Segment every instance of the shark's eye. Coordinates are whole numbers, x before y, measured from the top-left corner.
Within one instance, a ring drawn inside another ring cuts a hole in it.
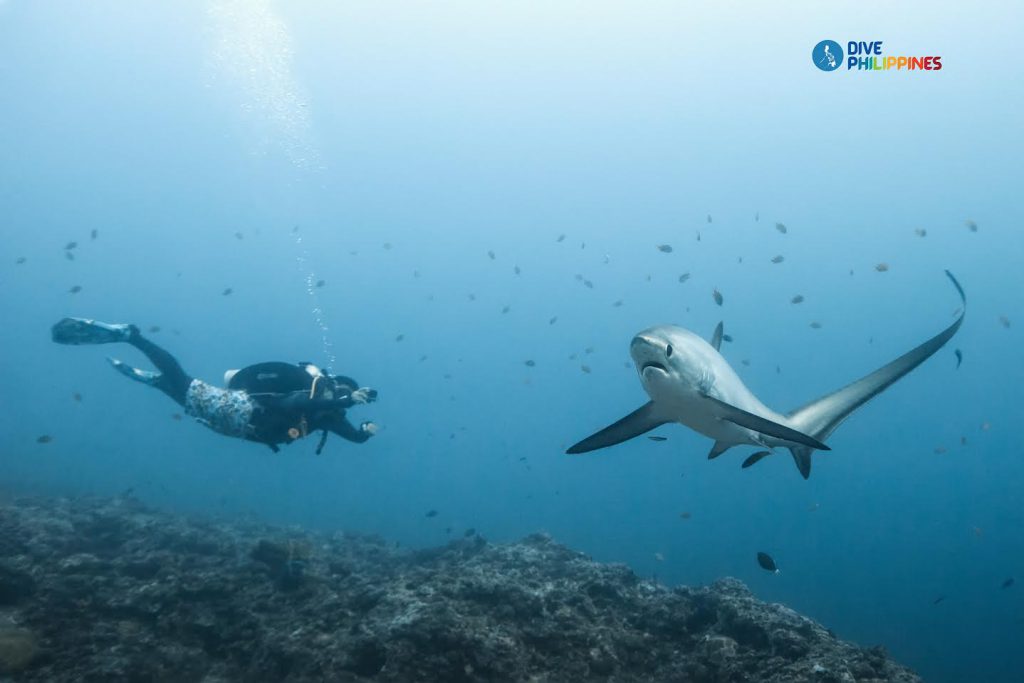
[[[673,348],[671,344],[668,344],[666,348],[666,357],[670,359],[673,353]]]

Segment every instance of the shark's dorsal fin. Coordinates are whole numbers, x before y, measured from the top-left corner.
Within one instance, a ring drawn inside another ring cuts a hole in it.
[[[809,403],[787,415],[788,421],[794,428],[819,440],[826,439],[851,413],[914,369],[939,350],[957,332],[963,321],[966,309],[966,299],[964,291],[954,276],[947,269],[946,274],[956,288],[964,305],[957,319],[943,331],[886,365],[841,389]],[[806,479],[810,472],[810,449],[796,447],[790,449],[800,472]]]
[[[646,404],[632,413],[570,447],[566,452],[570,454],[579,454],[615,445],[643,434],[669,421],[661,416],[656,410],[653,401]]]
[[[723,322],[719,322],[714,331],[710,343],[713,348],[720,351],[720,348],[723,340],[724,328]]]

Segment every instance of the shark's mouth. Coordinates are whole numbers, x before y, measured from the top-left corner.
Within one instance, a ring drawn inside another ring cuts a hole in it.
[[[647,362],[642,365],[641,370],[642,375],[646,370],[650,368],[659,370],[663,372],[667,373],[667,368],[663,365],[659,363],[655,362]]]

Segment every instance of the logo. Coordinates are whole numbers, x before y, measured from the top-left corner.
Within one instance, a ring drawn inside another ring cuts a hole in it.
[[[886,71],[940,71],[943,67],[941,56],[893,56],[883,53],[883,40],[851,41],[846,42],[845,60],[846,70],[871,72]],[[822,40],[813,47],[812,60],[815,66],[823,71],[830,72],[838,69],[844,65],[844,51],[838,42],[831,40]]]
[[[843,64],[843,50],[837,42],[832,40],[822,40],[812,49],[812,60],[817,67],[823,71],[829,72],[837,69]]]

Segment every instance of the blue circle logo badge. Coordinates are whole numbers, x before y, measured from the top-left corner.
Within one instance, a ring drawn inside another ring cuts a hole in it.
[[[822,40],[812,49],[812,59],[816,67],[827,72],[833,71],[837,69],[841,66],[843,59],[843,53],[842,49],[838,43],[832,40]]]

